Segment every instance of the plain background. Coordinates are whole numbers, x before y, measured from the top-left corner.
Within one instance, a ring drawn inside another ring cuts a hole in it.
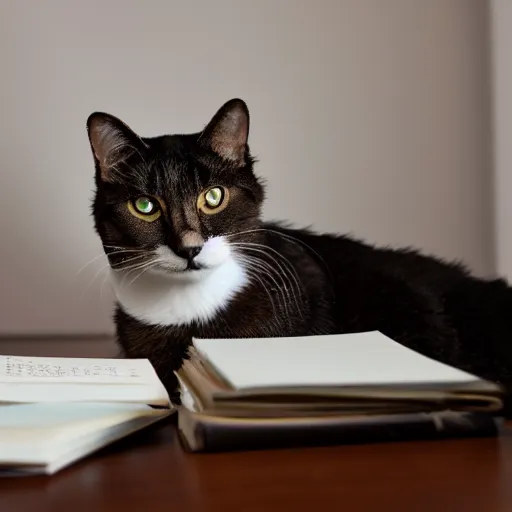
[[[496,244],[496,266],[498,273],[512,279],[512,228],[510,224],[512,217],[512,201],[511,197],[512,187],[512,61],[511,57],[512,41],[512,3],[508,0],[492,0],[491,5],[491,55],[493,112],[493,129],[494,135],[493,156],[495,176],[494,185],[494,201]]]
[[[507,164],[512,156],[504,135],[498,142],[498,180],[493,177],[492,84],[489,5],[485,0],[215,0],[147,0],[46,0],[0,0],[0,151],[2,166],[0,190],[1,284],[0,336],[111,334],[111,293],[104,281],[101,256],[80,272],[80,268],[102,252],[89,215],[93,186],[93,165],[85,129],[86,117],[97,109],[116,114],[142,135],[200,130],[225,100],[241,96],[251,110],[251,148],[260,161],[256,170],[269,183],[265,218],[282,219],[328,231],[349,232],[368,242],[396,246],[411,245],[441,257],[464,260],[479,276],[511,271],[512,235],[501,236],[506,227],[506,196],[512,185]],[[500,127],[512,126],[509,102],[507,113],[498,119]],[[501,40],[497,60],[506,66],[506,44]],[[509,87],[496,100],[510,102]],[[497,24],[501,38],[511,24]],[[495,9],[511,12],[505,0]]]

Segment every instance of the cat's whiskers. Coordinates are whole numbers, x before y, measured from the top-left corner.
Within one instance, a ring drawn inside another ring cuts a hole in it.
[[[246,271],[249,281],[257,281],[267,295],[269,299],[272,309],[274,318],[279,318],[278,311],[274,302],[274,298],[273,298],[271,290],[269,290],[267,285],[264,282],[258,275],[257,273],[250,269],[246,269]]]
[[[239,242],[237,243],[242,244],[247,247],[253,247],[258,249],[264,252],[267,250],[271,252],[282,259],[284,263],[286,263],[292,276],[293,277],[298,288],[300,289],[300,287],[298,279],[298,275],[294,267],[290,261],[283,255],[271,247],[267,246],[267,245],[248,242]],[[278,261],[272,256],[267,254],[267,256],[279,265]]]
[[[277,286],[277,289],[282,295],[285,312],[286,317],[291,320],[291,315],[289,315],[288,305],[292,306],[300,315],[303,319],[303,311],[299,299],[302,303],[302,290],[298,281],[290,270],[290,269],[281,265],[279,261],[262,249],[258,247],[241,243],[231,244],[237,246],[246,251],[252,252],[251,256],[246,255],[254,266],[255,262],[260,270],[266,270],[266,274],[276,274],[284,285],[281,287],[276,284],[274,279],[272,279]],[[264,261],[260,254],[271,260],[276,266],[271,265],[268,261]],[[286,264],[291,267],[291,264],[284,258]]]
[[[275,305],[273,297],[271,291],[265,283],[260,277],[250,266],[253,263],[251,258],[247,256],[235,251],[234,254],[234,259],[242,265],[250,281],[255,279],[260,285],[268,296],[270,303],[272,307],[274,317],[278,319],[277,309]]]
[[[299,309],[295,294],[293,290],[293,286],[286,272],[285,273],[279,264],[277,269],[267,262],[258,257],[253,255],[251,258],[251,263],[261,270],[263,270],[271,279],[282,297],[285,316],[290,318],[290,313],[288,305],[293,306],[294,302],[298,310]],[[282,283],[282,287],[272,276],[272,274],[276,274]],[[251,247],[249,251],[255,251]]]
[[[140,267],[139,270],[141,270],[139,274],[138,274],[129,282],[127,286],[129,287],[146,272],[152,268],[153,268],[158,264],[162,262],[162,260],[158,258],[157,258],[147,262],[147,264]]]
[[[301,246],[305,248],[312,253],[319,259],[330,278],[332,283],[334,280],[332,274],[327,264],[321,255],[307,243],[291,235],[279,232],[279,231],[269,228],[254,228],[249,230],[228,233],[224,235],[227,238],[233,237],[239,235],[250,234],[258,232],[266,232],[271,233],[280,237],[290,242]]]
[[[125,272],[121,282],[124,283],[128,277],[130,277],[133,273],[145,268],[153,266],[157,263],[157,259],[153,256],[151,259],[140,262],[133,265],[118,269],[119,272]]]
[[[77,276],[93,263],[102,257],[106,257],[105,253],[103,252],[94,257],[83,265],[80,268],[77,272],[76,274]]]
[[[273,261],[280,271],[279,275],[283,281],[283,284],[291,302],[290,291],[292,295],[297,309],[302,315],[302,309],[300,306],[298,297],[302,298],[302,289],[295,269],[288,259],[272,248],[261,244],[242,242],[236,242],[231,244],[231,245],[240,247],[246,250],[255,252],[263,255]],[[269,251],[275,254],[282,259],[286,266],[282,265],[273,255],[266,252]],[[290,286],[290,290],[286,287],[285,276]],[[268,266],[273,270],[276,270],[270,265]]]
[[[290,300],[290,296],[286,287],[286,284],[282,276],[277,272],[278,277],[283,281],[284,291],[272,274],[275,270],[273,267],[259,259],[246,254],[236,253],[240,255],[239,261],[243,264],[245,263],[244,270],[248,272],[253,272],[256,277],[257,275],[252,267],[255,267],[273,282],[277,291],[282,297],[282,304],[286,317],[289,317],[288,302]],[[274,306],[272,295],[262,281],[263,280],[258,279],[269,296],[274,310],[274,314],[276,313],[276,309]],[[283,293],[286,292],[286,295]]]
[[[300,245],[306,248],[317,256],[324,264],[325,262],[318,252],[313,249],[310,245],[303,241],[291,235],[284,233],[278,231],[270,228],[253,228],[253,229],[235,232],[231,232],[224,235],[227,238],[246,234],[250,234],[258,232],[266,232],[274,234],[288,240],[293,243]]]
[[[94,262],[103,257],[107,258],[107,262],[99,268],[96,271],[92,279],[87,284],[80,297],[81,301],[102,273],[109,267],[116,271],[126,270],[135,271],[140,268],[141,262],[133,265],[125,265],[128,263],[136,261],[147,257],[149,253],[146,249],[127,249],[121,246],[104,245],[104,247],[108,249],[116,249],[107,254],[104,251],[93,258],[79,269],[77,275],[84,271],[89,266]],[[125,260],[117,264],[111,264],[108,260],[108,255],[112,255],[129,254],[133,255],[134,253],[138,255]],[[103,301],[103,291],[109,276],[106,272],[100,287],[100,301]]]
[[[118,246],[106,245],[103,247],[106,249],[114,249],[106,253],[106,255],[129,253],[129,254],[138,253],[146,253],[153,252],[148,248],[138,248]]]
[[[90,280],[85,288],[82,293],[79,300],[83,300],[83,299],[94,283],[101,273],[102,272],[106,270],[109,266],[108,262],[98,269],[92,279],[93,280]]]
[[[119,246],[105,245],[104,247],[107,249],[112,249],[124,251],[136,252],[140,252],[147,251],[147,249],[143,248],[127,247]]]
[[[115,263],[110,263],[110,258],[109,261],[110,265],[113,270],[118,270],[125,267],[126,264],[132,261],[146,257],[152,254],[152,252],[144,249],[121,249],[117,250],[114,250],[108,253],[106,257],[110,256],[129,255],[133,257],[127,259],[123,259],[119,262]],[[113,248],[116,246],[104,246],[107,248]]]
[[[127,270],[132,267],[130,265],[126,265],[128,264],[135,261],[143,260],[146,258],[151,257],[153,256],[149,253],[145,252],[143,254],[139,254],[130,258],[120,261],[122,262],[112,264],[111,266],[114,271],[118,271]]]

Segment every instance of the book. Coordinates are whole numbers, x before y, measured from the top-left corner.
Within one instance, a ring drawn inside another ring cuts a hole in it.
[[[108,445],[139,430],[164,419],[177,410],[169,400],[168,394],[149,361],[142,359],[103,359],[0,356],[0,475],[7,476],[43,474],[53,474]]]
[[[420,354],[396,342],[378,331],[350,334],[283,338],[235,339],[194,339],[189,358],[177,372],[182,394],[182,403],[178,412],[178,428],[185,448],[190,451],[202,451],[281,446],[295,440],[298,444],[325,442],[365,441],[391,439],[492,435],[497,434],[503,403],[503,389],[498,385]]]

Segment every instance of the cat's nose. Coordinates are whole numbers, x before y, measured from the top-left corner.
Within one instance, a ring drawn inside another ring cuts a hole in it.
[[[192,262],[195,257],[201,252],[202,248],[201,246],[194,246],[190,247],[186,246],[188,247],[181,247],[180,249],[176,250],[176,254],[180,257],[188,261],[189,263]]]

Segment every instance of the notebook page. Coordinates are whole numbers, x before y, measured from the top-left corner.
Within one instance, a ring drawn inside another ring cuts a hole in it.
[[[59,454],[69,452],[71,447],[85,453],[84,441],[90,434],[97,438],[107,429],[117,426],[120,431],[126,430],[125,425],[135,420],[145,418],[156,420],[170,415],[170,410],[154,409],[142,404],[110,404],[88,403],[81,404],[59,403],[9,405],[4,408],[0,417],[0,465],[14,463],[42,464],[50,462]]]
[[[109,404],[87,403],[82,404],[58,403],[35,403],[14,405],[2,409],[0,417],[0,431],[3,442],[5,438],[5,433],[12,430],[13,434],[23,435],[27,432],[49,430],[52,431],[60,429],[66,430],[74,425],[83,426],[84,430],[88,431],[87,422],[93,423],[106,417],[114,417],[121,415],[123,420],[127,417],[132,417],[153,410],[142,404]]]
[[[241,390],[256,387],[285,386],[340,386],[414,384],[454,384],[472,382],[479,380],[474,376],[423,356],[397,343],[379,332],[352,334],[283,338],[237,339],[195,339],[194,343],[199,352],[208,358],[236,388]]]
[[[112,401],[134,403],[149,403],[157,405],[165,405],[168,401],[168,396],[154,369],[148,360],[140,359],[102,359],[13,356],[0,356],[0,402],[21,403],[67,401]]]
[[[42,357],[14,356],[0,356],[0,382],[38,382],[42,383],[57,382],[84,383],[149,384],[155,381],[156,375],[154,370],[148,360],[140,359],[101,359]]]

